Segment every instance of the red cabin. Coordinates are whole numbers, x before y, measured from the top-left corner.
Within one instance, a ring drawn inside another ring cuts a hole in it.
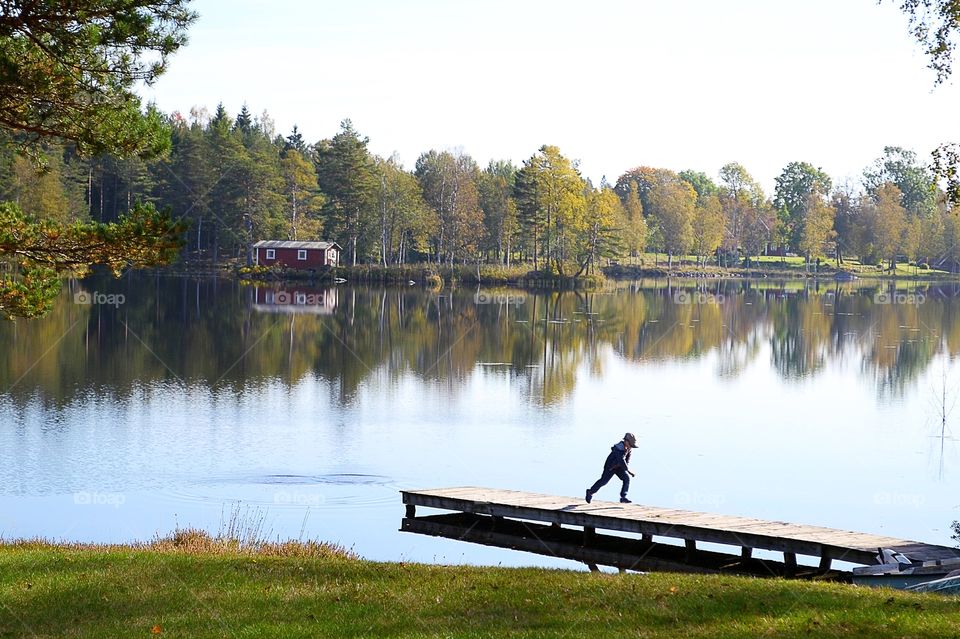
[[[254,243],[254,264],[267,266],[280,265],[295,269],[309,269],[327,266],[338,266],[342,248],[335,242],[292,241],[263,240]]]

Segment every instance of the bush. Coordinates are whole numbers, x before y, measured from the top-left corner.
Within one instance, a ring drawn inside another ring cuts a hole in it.
[[[245,265],[237,268],[237,273],[241,275],[261,275],[269,272],[271,268],[265,265]]]
[[[492,264],[480,265],[479,272],[479,279],[476,267],[458,267],[460,279],[467,283],[499,284],[504,285],[521,281],[529,274],[530,270],[529,265],[516,265],[508,267],[504,265]]]
[[[431,273],[426,276],[425,282],[428,288],[434,290],[438,290],[442,289],[443,285],[443,278],[439,274],[435,273]]]

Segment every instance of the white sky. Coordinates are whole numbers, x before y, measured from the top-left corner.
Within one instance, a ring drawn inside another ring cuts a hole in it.
[[[309,143],[336,134],[341,120],[349,117],[377,155],[398,154],[409,169],[422,151],[461,147],[483,166],[491,159],[511,159],[518,165],[544,144],[555,144],[597,183],[604,174],[612,182],[628,168],[641,165],[700,170],[715,178],[724,163],[739,160],[770,193],[774,178],[789,161],[802,160],[824,168],[837,182],[858,176],[889,144],[912,148],[925,159],[939,142],[960,140],[958,82],[935,89],[925,56],[908,34],[907,19],[897,8],[900,0],[743,0],[595,0],[589,3],[564,0],[361,0],[301,2],[290,0],[195,0],[193,7],[201,16],[190,32],[190,44],[173,58],[166,75],[142,93],[164,110],[187,113],[193,105],[213,109],[221,100],[233,116],[245,102],[254,114],[267,110],[284,136],[296,123]]]

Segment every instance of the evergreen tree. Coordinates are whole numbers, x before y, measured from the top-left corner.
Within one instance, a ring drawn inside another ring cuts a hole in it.
[[[248,108],[246,103],[244,103],[241,110],[234,123],[234,128],[246,136],[250,134],[254,127],[253,117]]]
[[[372,230],[375,226],[376,187],[377,183],[373,160],[367,148],[369,141],[354,129],[351,120],[342,121],[340,132],[331,139],[317,145],[315,163],[319,188],[327,199],[324,205],[325,229],[328,236],[337,240],[347,250],[347,264],[354,265],[371,254],[374,247]]]
[[[148,0],[132,3],[125,0],[89,0],[83,3],[4,2],[0,31],[0,119],[0,128],[23,134],[25,144],[52,138],[72,141],[83,155],[110,151],[121,155],[138,154],[157,155],[169,147],[169,135],[157,110],[149,106],[145,113],[133,87],[142,82],[149,84],[163,72],[168,57],[186,43],[186,29],[197,16],[186,8],[188,0]]]
[[[119,156],[156,156],[169,148],[170,136],[160,113],[150,104],[144,109],[133,89],[139,82],[151,83],[163,71],[167,58],[186,42],[186,29],[196,16],[186,8],[187,0],[128,2],[121,0],[92,0],[83,3],[5,2],[0,33],[0,133],[16,137],[17,146],[35,159],[41,155],[43,142],[69,141],[81,156],[111,151]],[[182,226],[152,209],[138,209],[114,225],[66,224],[61,221],[80,214],[71,210],[73,171],[64,169],[62,147],[47,158],[47,172],[37,185],[42,196],[27,204],[49,218],[43,221],[25,214],[17,205],[1,205],[0,257],[7,258],[8,273],[0,278],[0,314],[32,316],[46,311],[60,287],[60,275],[69,269],[79,273],[92,263],[105,263],[117,270],[123,264],[158,264],[171,260]],[[11,177],[16,172],[12,163],[5,167]],[[30,177],[21,165],[20,178]]]
[[[286,137],[284,150],[287,151],[292,149],[298,152],[301,156],[305,156],[307,153],[307,149],[306,144],[296,124],[293,127],[291,134]]]
[[[281,170],[281,162],[276,148],[265,134],[255,127],[246,135],[247,141],[246,154],[237,168],[240,200],[237,204],[242,220],[242,229],[240,233],[246,245],[248,261],[252,260],[252,243],[260,239],[272,239],[288,236],[288,228],[284,212],[285,203],[284,192],[285,185]]]

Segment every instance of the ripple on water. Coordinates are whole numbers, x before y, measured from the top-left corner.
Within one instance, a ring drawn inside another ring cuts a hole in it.
[[[256,476],[249,479],[247,483],[276,484],[322,484],[345,485],[387,485],[392,484],[392,480],[387,476],[353,473],[331,473],[333,474],[314,475],[276,474]]]
[[[277,473],[201,479],[181,487],[164,491],[163,498],[181,503],[222,503],[230,501],[238,501],[248,505],[279,509],[296,508],[340,509],[376,507],[386,505],[396,505],[398,488],[395,482],[387,476],[356,473],[335,473],[316,475],[291,474]]]

